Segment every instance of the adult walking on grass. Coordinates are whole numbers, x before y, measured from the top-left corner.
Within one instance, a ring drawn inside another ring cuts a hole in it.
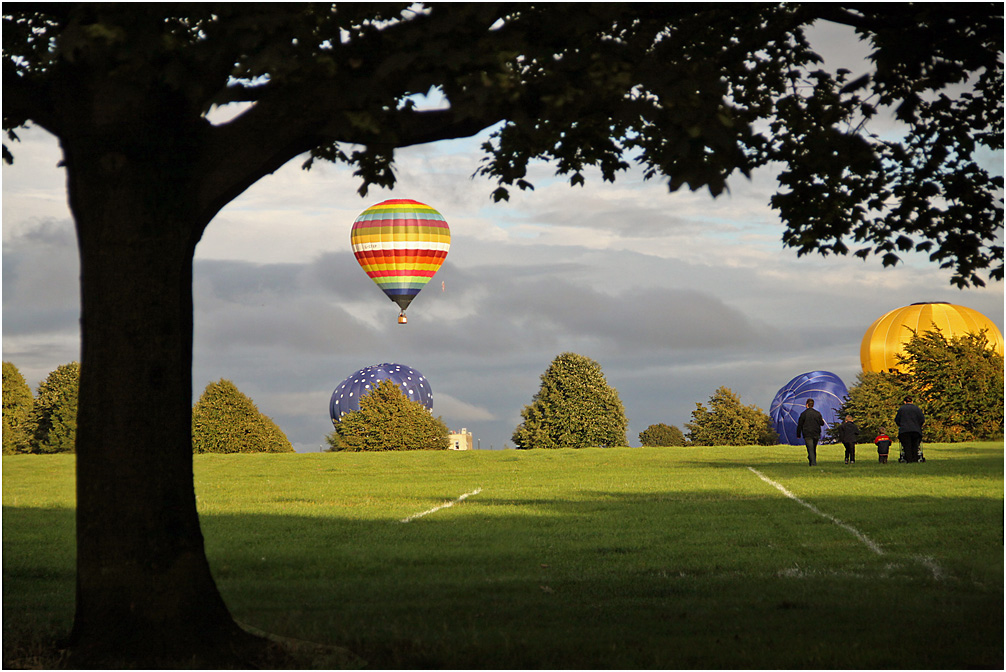
[[[855,463],[855,448],[859,433],[859,429],[852,421],[852,417],[847,415],[844,422],[838,427],[837,435],[839,439],[843,444],[845,448],[845,464]]]
[[[809,466],[816,466],[817,462],[816,450],[821,434],[821,429],[824,424],[824,420],[820,412],[814,409],[814,399],[808,399],[806,403],[807,408],[799,415],[796,431],[797,438],[803,437],[805,441],[809,463]]]
[[[919,449],[922,438],[922,429],[925,419],[924,413],[913,401],[911,397],[906,397],[903,404],[896,413],[895,422],[899,429],[899,440],[902,445],[905,462],[919,462]]]

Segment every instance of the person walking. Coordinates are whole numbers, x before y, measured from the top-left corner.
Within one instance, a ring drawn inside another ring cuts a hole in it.
[[[839,426],[837,431],[838,437],[845,447],[845,464],[855,463],[855,449],[859,434],[859,429],[852,421],[851,415],[847,415],[844,422]]]
[[[876,444],[878,453],[878,459],[880,464],[886,464],[888,461],[889,450],[892,442],[890,438],[887,434],[885,427],[880,427],[880,434],[875,438],[874,443]]]
[[[816,466],[817,462],[816,450],[821,434],[821,429],[824,424],[823,418],[820,412],[814,409],[814,400],[809,398],[806,402],[806,409],[799,415],[796,431],[797,438],[803,437],[805,441],[809,463],[809,466]]]
[[[925,419],[924,413],[913,401],[911,397],[905,397],[903,404],[896,413],[895,422],[899,430],[899,437],[904,453],[906,462],[919,462],[919,449],[922,438],[922,429]]]

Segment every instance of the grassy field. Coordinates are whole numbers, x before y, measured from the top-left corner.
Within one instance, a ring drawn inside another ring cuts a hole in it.
[[[196,486],[209,558],[221,590],[238,621],[278,634],[348,647],[373,668],[1003,668],[1003,444],[926,445],[926,464],[878,464],[870,446],[860,446],[860,463],[844,466],[841,446],[823,446],[817,468],[808,468],[802,447],[635,448],[541,451],[195,456]],[[68,456],[3,457],[3,667],[10,667],[69,629],[73,611],[73,458]]]

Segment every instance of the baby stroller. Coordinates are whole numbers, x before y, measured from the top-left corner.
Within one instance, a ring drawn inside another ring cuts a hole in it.
[[[918,449],[918,462],[922,463],[926,461],[923,451],[922,443],[920,442]],[[899,463],[906,463],[907,461],[903,444],[900,445]]]

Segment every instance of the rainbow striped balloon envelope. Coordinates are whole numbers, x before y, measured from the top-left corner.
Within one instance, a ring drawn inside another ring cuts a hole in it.
[[[450,248],[450,230],[443,216],[435,209],[418,201],[407,199],[392,199],[373,205],[360,214],[353,225],[351,233],[352,248],[358,262],[367,274],[401,310],[398,323],[406,323],[405,311],[415,297],[436,273],[443,263]]]

